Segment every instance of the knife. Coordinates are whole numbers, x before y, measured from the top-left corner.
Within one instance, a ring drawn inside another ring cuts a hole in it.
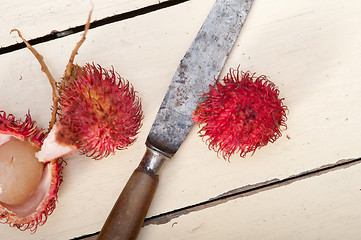
[[[110,213],[99,235],[98,240],[108,239],[127,240],[136,238],[141,228],[155,192],[159,179],[159,173],[163,164],[175,154],[186,137],[192,126],[192,114],[202,93],[207,91],[213,79],[217,79],[236,40],[254,0],[217,0],[187,52],[181,61],[175,73],[146,140],[146,152],[137,169],[133,172]]]

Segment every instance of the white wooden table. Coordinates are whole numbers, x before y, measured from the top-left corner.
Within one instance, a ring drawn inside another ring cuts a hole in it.
[[[289,109],[287,129],[279,140],[244,158],[232,157],[230,164],[209,150],[197,135],[198,128],[194,127],[174,158],[167,163],[161,175],[159,185],[139,239],[351,239],[359,239],[361,234],[361,95],[361,1],[311,0],[256,0],[227,63],[222,75],[231,67],[267,75],[279,87]],[[132,83],[142,100],[145,118],[137,142],[127,150],[118,152],[98,162],[76,154],[65,156],[64,181],[60,189],[57,207],[46,223],[34,235],[0,224],[0,239],[95,239],[115,201],[133,170],[138,164],[145,151],[144,142],[174,72],[215,1],[211,0],[192,0],[166,7],[173,1],[143,0],[93,0],[94,10],[92,21],[119,15],[125,19],[91,29],[75,61],[79,66],[91,61],[108,68],[113,66],[117,72]],[[85,23],[91,6],[89,1],[2,0],[0,12],[0,91],[0,109],[21,118],[29,111],[40,127],[46,127],[50,118],[51,88],[38,63],[28,49],[13,50],[7,47],[20,42],[16,34],[9,34],[11,29],[18,28],[26,39],[34,39],[48,35],[54,30],[61,32]],[[43,56],[54,76],[60,80],[71,51],[81,36],[81,32],[34,45]],[[140,14],[144,8],[150,12]]]

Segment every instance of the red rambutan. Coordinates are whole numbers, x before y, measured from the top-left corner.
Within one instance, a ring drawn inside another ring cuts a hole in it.
[[[95,159],[100,159],[109,155],[117,150],[123,150],[130,146],[136,139],[136,137],[142,125],[143,114],[140,100],[137,96],[133,86],[126,80],[122,78],[113,69],[108,71],[98,65],[88,64],[82,67],[73,64],[71,73],[68,79],[58,84],[58,90],[59,94],[58,103],[58,119],[45,140],[42,149],[36,154],[40,161],[62,156],[76,149],[82,154]]]
[[[82,153],[97,159],[107,156],[117,150],[125,149],[134,142],[141,126],[141,121],[143,117],[140,100],[136,95],[132,85],[126,80],[120,77],[113,69],[109,71],[105,70],[100,66],[98,66],[88,64],[84,67],[74,66],[73,73],[69,80],[59,85],[59,118],[56,124],[58,130],[56,136],[56,140],[60,143],[75,146]]]
[[[193,114],[193,121],[197,123],[201,128],[199,131],[200,136],[204,139],[210,149],[222,154],[224,159],[229,159],[232,154],[239,152],[241,157],[243,157],[250,152],[254,153],[256,149],[266,145],[270,142],[273,142],[281,136],[281,127],[287,128],[286,123],[286,117],[287,107],[281,102],[285,99],[279,99],[279,89],[264,75],[257,77],[249,72],[240,72],[239,69],[230,69],[229,73],[221,80],[219,79],[215,82],[214,86],[210,86],[209,92],[203,94],[199,103]]]
[[[122,78],[113,70],[104,70],[100,65],[88,64],[83,67],[73,64],[74,59],[80,47],[83,43],[90,26],[90,22],[91,12],[90,13],[85,28],[83,36],[73,50],[66,67],[64,76],[61,82],[56,82],[39,53],[23,38],[18,30],[14,30],[37,58],[53,89],[53,107],[52,118],[49,127],[49,133],[36,157],[43,162],[62,156],[78,148],[80,153],[95,159],[100,159],[107,156],[117,150],[125,149],[135,141],[143,118],[143,114],[140,99],[134,94],[136,93],[132,85],[126,80]]]

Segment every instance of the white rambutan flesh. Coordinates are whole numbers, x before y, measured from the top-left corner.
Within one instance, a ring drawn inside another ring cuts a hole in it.
[[[35,157],[35,153],[38,149],[29,142],[25,140],[23,141],[13,138],[13,139],[5,143],[0,146],[0,201],[7,204],[16,205],[21,204],[35,192],[36,188],[40,181],[44,166],[44,164],[38,161]],[[21,191],[18,190],[21,186]]]

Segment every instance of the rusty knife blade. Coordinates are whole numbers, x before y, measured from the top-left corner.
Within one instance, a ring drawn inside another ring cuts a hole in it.
[[[192,114],[202,93],[207,91],[209,85],[214,79],[218,77],[235,42],[245,21],[252,4],[254,0],[217,0],[193,42],[180,63],[174,75],[167,92],[160,107],[147,139],[147,144],[157,149],[168,157],[172,157],[176,152],[186,137],[193,124],[192,119]]]

